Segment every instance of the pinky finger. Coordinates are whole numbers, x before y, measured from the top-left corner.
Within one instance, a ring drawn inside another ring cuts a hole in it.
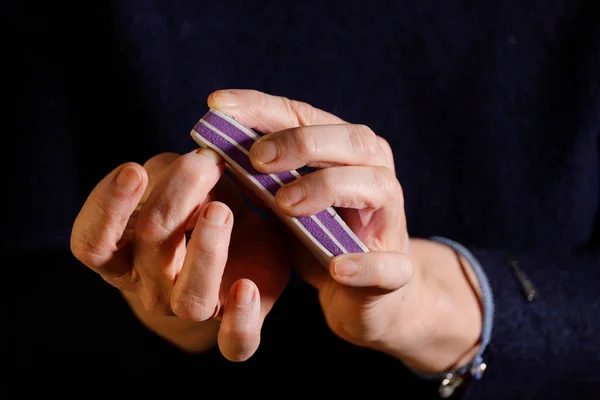
[[[238,362],[247,360],[255,353],[258,348],[260,341],[261,320],[260,319],[260,298],[258,289],[252,281],[245,279],[240,279],[232,285],[230,292],[223,311],[222,320],[218,336],[218,342],[219,348],[224,357],[229,360]]]

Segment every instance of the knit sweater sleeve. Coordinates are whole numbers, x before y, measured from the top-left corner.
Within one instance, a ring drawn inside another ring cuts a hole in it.
[[[498,398],[589,398],[592,393],[600,394],[599,380],[600,368],[600,251],[591,248],[569,251],[558,250],[514,253],[470,247],[470,251],[485,272],[494,300],[493,325],[489,343],[482,356],[487,368],[481,379],[470,382],[463,399]],[[570,391],[558,393],[566,388]]]

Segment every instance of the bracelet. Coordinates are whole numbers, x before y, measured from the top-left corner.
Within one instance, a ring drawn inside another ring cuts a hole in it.
[[[426,379],[441,380],[438,390],[440,397],[444,398],[448,398],[453,395],[457,388],[461,386],[470,378],[478,380],[482,377],[488,365],[484,362],[483,355],[490,341],[493,328],[494,304],[493,294],[487,276],[476,257],[466,248],[461,244],[447,238],[438,236],[432,236],[430,240],[447,245],[453,249],[469,262],[479,282],[482,297],[483,311],[483,322],[480,348],[478,352],[472,360],[464,366],[448,372],[432,374],[425,374],[412,368],[413,372],[421,377]]]

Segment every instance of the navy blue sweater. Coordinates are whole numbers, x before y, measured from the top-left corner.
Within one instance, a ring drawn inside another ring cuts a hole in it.
[[[333,381],[338,394],[364,387],[406,398],[405,389],[414,388],[436,399],[437,384],[416,378],[396,360],[344,343],[327,330],[314,291],[300,282],[290,285],[267,319],[259,352],[245,364],[228,363],[215,350],[204,355],[186,356],[145,329],[131,314],[117,292],[73,258],[69,250],[70,227],[87,194],[104,175],[124,161],[142,161],[162,151],[186,152],[196,147],[188,132],[207,109],[206,98],[216,88],[250,88],[305,101],[352,122],[366,124],[392,144],[398,174],[404,190],[409,233],[417,238],[440,234],[463,244],[476,254],[489,278],[496,302],[492,340],[485,354],[489,371],[464,394],[466,399],[551,398],[597,398],[600,393],[600,189],[600,4],[593,0],[478,1],[345,1],[275,2],[123,1],[114,0],[61,5],[50,2],[32,9],[22,5],[5,6],[3,95],[9,111],[4,115],[4,220],[0,238],[6,255],[1,306],[8,321],[0,334],[14,369],[39,374],[141,373],[154,378],[186,373],[200,378],[202,370],[233,378],[258,371],[286,371],[289,382],[308,386],[342,372],[353,378]],[[528,303],[505,257],[516,257],[539,291],[537,299]],[[377,383],[360,377],[377,375]]]

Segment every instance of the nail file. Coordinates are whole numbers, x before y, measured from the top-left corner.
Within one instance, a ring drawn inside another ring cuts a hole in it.
[[[240,123],[232,117],[218,110],[211,108],[197,123],[190,133],[194,141],[202,147],[210,148],[217,152],[224,158],[226,166],[236,177],[247,184],[267,205],[300,239],[323,265],[327,268],[331,259],[339,254],[350,253],[368,252],[368,249],[337,213],[332,206],[311,216],[291,217],[282,213],[276,205],[274,196],[279,188],[301,177],[297,170],[268,174],[257,171],[252,165],[249,158],[249,151],[253,143],[260,138],[259,134]]]

